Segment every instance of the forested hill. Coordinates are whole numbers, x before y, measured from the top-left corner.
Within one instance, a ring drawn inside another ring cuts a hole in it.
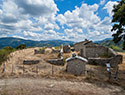
[[[116,51],[123,51],[122,48],[123,40],[122,40],[118,43],[117,44],[113,42],[111,38],[106,39],[101,41],[96,41],[95,43],[105,46],[109,47],[115,50]],[[125,52],[125,51],[124,50],[124,52]]]
[[[2,49],[4,47],[9,46],[15,48],[21,44],[24,44],[28,47],[35,47],[50,46],[60,46],[62,44],[67,45],[65,44],[73,45],[74,42],[70,41],[57,40],[53,40],[41,41],[25,40],[23,39],[10,37],[6,37],[4,38],[0,38],[0,49]]]
[[[24,44],[28,47],[35,47],[50,46],[50,47],[53,46],[60,46],[61,44],[65,45],[68,44],[72,46],[74,43],[73,41],[69,41],[59,40],[54,40],[40,41],[26,40],[18,38],[8,37],[4,37],[6,38],[0,38],[0,49],[2,49],[4,47],[9,46],[15,48],[20,45],[23,44]],[[122,45],[123,41],[122,39],[119,43],[115,44],[112,40],[111,38],[107,38],[107,39],[100,41],[93,42],[104,46],[105,46],[109,47],[117,51],[124,51],[122,49]]]

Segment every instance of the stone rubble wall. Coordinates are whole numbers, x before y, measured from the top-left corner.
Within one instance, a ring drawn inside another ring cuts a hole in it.
[[[107,64],[105,63],[110,63],[112,66],[113,67],[117,66],[118,64],[122,63],[123,57],[122,55],[116,54],[118,53],[113,50],[113,49],[105,47],[106,46],[97,45],[99,46],[85,46],[82,51],[81,53],[80,51],[81,55],[82,56],[88,58],[88,63],[91,64],[99,65],[103,65],[103,66]]]
[[[76,51],[81,51],[79,50],[83,49],[84,46],[96,46],[96,44],[95,44],[91,42],[92,43],[89,43],[85,45],[81,43],[78,43],[74,45],[75,52]]]
[[[24,60],[23,63],[25,65],[30,65],[37,64],[41,61],[39,60]]]
[[[85,52],[85,56],[89,58],[89,57],[112,57],[112,56],[115,56],[118,55],[113,50],[103,46],[85,46],[85,49],[83,50]],[[85,51],[84,50],[85,50]]]
[[[63,59],[49,59],[47,62],[54,65],[64,65],[64,63]]]
[[[89,64],[98,65],[106,66],[106,63],[110,63],[111,67],[117,67],[119,63],[120,64],[121,64],[123,59],[122,55],[117,55],[117,56],[109,58],[88,58],[88,62]]]
[[[45,52],[44,48],[43,50],[36,50],[35,48],[34,53],[35,54],[44,54]]]
[[[78,75],[85,74],[85,72],[86,66],[85,68],[86,62],[84,62],[79,59],[74,59],[69,61],[68,60],[66,67],[66,71],[69,73],[73,73],[71,74]]]

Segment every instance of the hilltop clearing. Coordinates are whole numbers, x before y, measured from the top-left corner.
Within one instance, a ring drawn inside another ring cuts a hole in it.
[[[124,95],[125,93],[124,89],[125,89],[125,63],[125,54],[123,53],[119,53],[124,56],[124,60],[122,65],[121,63],[119,66],[119,79],[116,81],[109,81],[106,69],[106,67],[100,66],[90,65],[88,64],[86,65],[87,69],[91,71],[92,73],[79,76],[75,76],[70,74],[65,73],[66,66],[58,66],[52,65],[46,62],[47,59],[53,58],[57,58],[58,54],[54,53],[55,54],[48,53],[52,50],[51,49],[47,49],[48,51],[44,54],[35,54],[34,56],[34,50],[39,48],[27,48],[29,49],[19,50],[14,52],[10,54],[9,59],[5,62],[6,66],[6,72],[0,74],[0,93],[2,93],[2,95],[28,95],[35,95],[33,94],[40,95],[77,95],[75,94],[82,95],[92,95],[90,94],[97,95]],[[35,65],[23,65],[23,60],[40,60],[40,63],[39,63]],[[68,53],[64,54],[64,58],[70,57],[72,53]],[[37,66],[38,68],[38,72],[36,72],[37,70]],[[1,72],[2,70],[2,65],[1,67]],[[24,70],[23,72],[23,68],[24,66]]]

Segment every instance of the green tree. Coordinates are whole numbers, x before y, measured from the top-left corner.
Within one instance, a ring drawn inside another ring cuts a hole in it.
[[[22,44],[18,46],[17,45],[16,49],[21,49],[19,50],[24,49],[26,48],[26,45],[24,44]]]
[[[117,32],[112,35],[113,36],[113,40],[116,44],[117,43],[121,40],[123,40],[123,50],[125,50],[125,0],[121,0],[118,4],[119,5],[114,5],[113,13],[114,13],[112,21],[113,24],[114,22],[114,24],[111,31],[114,31]]]

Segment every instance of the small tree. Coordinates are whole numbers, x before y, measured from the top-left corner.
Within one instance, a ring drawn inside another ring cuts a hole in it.
[[[123,40],[123,50],[125,50],[125,0],[121,0],[118,5],[114,5],[113,13],[114,13],[112,21],[112,23],[115,23],[113,26],[111,31],[115,31],[117,32],[112,35],[113,36],[113,40],[116,44],[117,43],[121,40]]]
[[[16,49],[21,49],[19,50],[24,49],[26,48],[26,45],[24,44],[22,44],[18,46],[17,45]]]

